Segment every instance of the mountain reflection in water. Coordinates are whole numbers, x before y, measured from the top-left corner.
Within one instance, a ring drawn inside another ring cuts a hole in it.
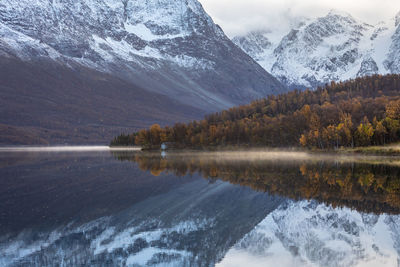
[[[119,162],[109,152],[73,153],[18,153],[0,155],[0,266],[142,266],[146,265],[165,266],[211,266],[222,259],[223,255],[244,235],[250,231],[271,211],[278,207],[285,199],[259,193],[247,188],[234,185],[220,181],[210,182],[197,176],[178,177],[169,174],[156,176],[143,172],[130,162]]]
[[[400,262],[399,163],[396,158],[350,157],[284,152],[237,152],[149,153],[126,151],[97,151],[74,153],[31,153],[0,153],[0,266],[215,266],[345,266],[395,266]]]

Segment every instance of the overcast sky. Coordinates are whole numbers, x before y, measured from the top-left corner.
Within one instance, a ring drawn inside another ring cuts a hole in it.
[[[340,10],[347,12],[360,19],[371,24],[374,24],[382,20],[388,20],[396,15],[400,10],[400,0],[199,0],[203,5],[206,10],[212,17],[217,24],[219,24],[230,37],[240,34],[244,34],[250,30],[259,30],[260,28],[285,29],[298,17],[316,17],[325,15],[332,9]]]

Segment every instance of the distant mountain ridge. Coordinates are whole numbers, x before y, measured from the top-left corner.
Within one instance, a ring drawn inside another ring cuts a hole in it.
[[[232,40],[258,62],[262,66],[290,88],[313,88],[334,81],[346,80],[374,74],[400,73],[400,12],[393,19],[373,25],[368,24],[355,18],[347,13],[333,10],[323,17],[306,20],[297,27],[295,27],[278,42],[272,43],[268,37],[268,32],[258,31],[242,36],[236,36]]]
[[[43,69],[46,74],[53,71],[54,64],[63,69],[60,73],[72,70],[76,77],[63,81],[65,88],[61,89],[55,84],[49,86],[70,97],[79,99],[79,90],[73,80],[86,79],[80,75],[88,69],[99,73],[89,75],[89,79],[104,72],[109,79],[123,81],[125,87],[133,87],[165,104],[168,108],[161,112],[173,113],[185,120],[197,118],[209,112],[244,103],[271,94],[283,92],[286,88],[227,38],[222,30],[211,19],[197,0],[162,1],[116,0],[79,0],[51,1],[5,0],[0,3],[0,57],[23,65],[28,64],[32,69]],[[168,116],[153,116],[153,112],[148,113],[148,118],[143,118],[142,125],[129,121],[128,116],[138,116],[133,109],[127,107],[129,100],[123,95],[115,94],[106,101],[114,102],[118,108],[124,107],[132,113],[128,114],[116,113],[111,115],[116,121],[104,121],[101,102],[92,101],[89,93],[86,106],[98,113],[99,120],[88,120],[88,123],[98,125],[106,132],[114,124],[131,129],[155,122],[164,123],[172,123],[177,120],[163,118]],[[13,112],[13,107],[21,104],[21,97],[27,92],[19,91],[19,85],[8,86],[9,78],[0,75],[2,86],[11,87],[6,94],[2,92],[2,99],[8,97],[8,102],[3,101],[2,114]],[[25,127],[24,121],[32,119],[31,127],[38,127],[36,110],[43,105],[31,98],[30,104],[24,107],[30,110],[29,114],[20,111],[18,116],[14,116],[12,126]],[[34,79],[27,79],[27,75],[16,78],[22,83],[29,84],[37,82],[41,75],[37,72]],[[159,105],[144,101],[140,103],[153,108],[156,114],[160,112]],[[79,129],[72,118],[66,124],[70,123],[69,130]],[[10,124],[10,120],[4,116],[0,116],[0,123]],[[66,130],[51,125],[44,127],[52,130]],[[46,92],[43,86],[28,89]],[[60,114],[54,117],[62,121],[64,117]],[[59,98],[57,105],[66,105]],[[175,107],[182,105],[184,112]],[[51,73],[51,77],[56,77],[58,73]],[[17,66],[14,75],[19,75]],[[114,87],[109,84],[111,92]],[[85,117],[86,111],[80,115]],[[62,138],[56,142],[63,142]],[[121,99],[124,103],[121,107]],[[66,117],[72,116],[66,113]]]

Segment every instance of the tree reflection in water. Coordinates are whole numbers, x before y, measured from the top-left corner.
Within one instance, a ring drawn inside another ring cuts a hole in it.
[[[266,192],[270,194],[288,197],[296,200],[305,199],[314,199],[336,207],[349,207],[358,211],[378,214],[385,213],[400,214],[400,159],[393,158],[343,156],[320,154],[310,154],[298,152],[239,152],[174,152],[165,154],[145,152],[111,152],[118,160],[136,162],[141,170],[148,171],[153,175],[157,176],[163,173],[172,173],[178,176],[183,176],[189,174],[198,173],[207,179],[220,179],[234,184],[238,184],[250,187],[254,190]]]

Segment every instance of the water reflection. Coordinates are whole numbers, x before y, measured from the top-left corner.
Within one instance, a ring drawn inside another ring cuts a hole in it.
[[[398,158],[340,156],[323,154],[313,154],[290,152],[277,153],[273,152],[246,152],[170,153],[166,156],[161,156],[157,153],[121,153],[115,152],[114,156],[120,160],[135,161],[142,170],[147,171],[156,176],[162,173],[171,173],[177,176],[198,173],[203,177],[209,179],[219,179],[232,183],[250,187],[254,190],[287,197],[297,200],[306,199],[312,199],[324,202],[335,207],[348,207],[359,211],[378,214],[385,213],[391,213],[396,214],[400,213],[400,167]]]
[[[0,266],[142,266],[146,265],[163,266],[211,266],[220,261],[227,251],[241,238],[252,229],[271,211],[277,208],[285,199],[258,193],[248,188],[233,185],[220,181],[211,182],[196,176],[179,177],[169,174],[152,175],[141,171],[132,162],[119,162],[108,152],[106,153],[55,153],[0,154],[2,165],[0,169]]]
[[[400,261],[400,240],[399,161],[395,158],[339,156],[322,154],[264,152],[176,153],[149,153],[125,151],[58,152],[0,153],[0,266],[215,266],[377,266],[396,266]]]
[[[114,153],[119,160],[136,162],[140,168],[156,176],[165,173],[181,176],[198,173],[208,180],[220,180],[245,186],[272,195],[289,197],[283,202],[263,220],[232,247],[217,266],[398,266],[400,262],[400,215],[400,175],[399,158],[393,158],[327,155],[323,154],[260,152],[245,152],[204,153],[169,153],[161,157],[158,153]]]
[[[280,266],[284,267],[299,266],[322,266],[326,267],[351,266],[369,267],[388,266],[399,266],[400,244],[400,216],[386,215],[363,214],[347,208],[336,209],[311,201],[290,202],[288,203],[281,206],[268,215],[265,219],[231,248],[224,258],[217,266],[221,267],[230,266]]]

